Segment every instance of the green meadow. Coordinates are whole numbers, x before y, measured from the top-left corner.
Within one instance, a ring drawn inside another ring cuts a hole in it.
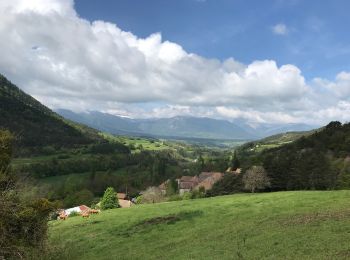
[[[56,259],[350,259],[350,191],[299,191],[297,192],[282,192],[258,194],[243,194],[192,200],[143,205],[138,205],[128,209],[116,209],[102,212],[87,219],[80,217],[73,217],[65,221],[50,221],[49,226],[49,243],[51,247],[51,258]]]

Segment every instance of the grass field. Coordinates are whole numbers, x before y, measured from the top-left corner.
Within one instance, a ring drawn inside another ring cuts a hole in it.
[[[255,152],[258,153],[268,149],[276,148],[293,142],[302,137],[306,137],[314,133],[315,133],[316,130],[310,130],[312,131],[291,132],[283,133],[274,135],[255,141],[247,143],[246,144],[242,146],[243,150],[247,150],[251,152]]]
[[[310,191],[308,192],[284,192],[260,194],[244,194],[202,199],[136,206],[129,209],[117,209],[103,212],[88,219],[76,217],[63,221],[50,221],[49,237],[50,243],[57,250],[62,250],[62,254],[53,253],[53,256],[60,259],[350,259],[350,191]]]

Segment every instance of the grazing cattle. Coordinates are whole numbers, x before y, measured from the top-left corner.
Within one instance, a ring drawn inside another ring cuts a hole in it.
[[[68,216],[64,214],[60,214],[57,219],[60,220],[65,220],[69,217]]]
[[[90,216],[88,212],[85,212],[81,213],[81,216],[84,218],[89,218],[89,216]]]
[[[99,214],[100,212],[100,210],[92,209],[90,211],[89,209],[89,214]]]

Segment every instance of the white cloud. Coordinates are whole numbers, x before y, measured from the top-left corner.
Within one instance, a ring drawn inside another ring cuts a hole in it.
[[[72,109],[77,111],[90,110],[106,111],[132,117],[191,115],[230,118],[245,118],[251,121],[295,122],[303,120],[309,109],[320,111],[319,99],[325,97],[318,89],[324,89],[328,91],[326,98],[333,97],[327,104],[331,112],[339,110],[339,94],[348,95],[348,76],[346,72],[339,74],[334,83],[319,78],[313,82],[314,86],[307,84],[301,72],[296,66],[288,64],[279,66],[274,60],[255,61],[250,64],[243,64],[231,58],[224,61],[209,59],[187,52],[178,44],[162,40],[161,33],[155,33],[145,38],[140,38],[129,32],[124,31],[114,24],[102,21],[89,22],[81,18],[75,13],[73,0],[5,0],[0,3],[0,37],[7,40],[0,41],[0,71],[26,91],[50,107]],[[164,104],[146,110],[142,104]],[[285,25],[276,28],[279,33],[288,33]],[[324,111],[327,119],[316,118],[320,121],[329,119],[332,113]]]
[[[286,25],[282,23],[279,23],[275,25],[272,28],[272,32],[275,34],[280,35],[284,35],[288,34],[288,29]]]
[[[333,93],[340,99],[346,100],[350,100],[350,72],[347,72],[343,71],[336,75],[336,77],[334,81],[324,80],[326,79],[316,78],[314,81],[315,83]]]

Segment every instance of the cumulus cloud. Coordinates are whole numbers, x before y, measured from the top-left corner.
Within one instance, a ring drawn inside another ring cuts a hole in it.
[[[282,23],[279,23],[275,25],[272,28],[272,32],[275,34],[280,35],[284,35],[288,34],[288,29],[286,25]]]
[[[325,79],[319,78],[317,78],[313,81],[317,84],[328,90],[330,92],[335,94],[339,99],[350,100],[350,74],[349,72],[345,72],[343,71],[336,75],[336,77],[334,81],[330,81]]]
[[[291,64],[279,65],[273,60],[254,61],[250,64],[244,64],[232,58],[222,61],[202,57],[193,53],[189,53],[178,44],[164,40],[159,32],[144,38],[140,38],[130,32],[124,31],[115,24],[103,21],[90,22],[79,17],[74,8],[74,2],[70,0],[3,0],[0,4],[1,21],[0,26],[1,48],[0,71],[20,87],[52,108],[68,108],[76,111],[97,110],[133,117],[189,115],[235,118],[239,117],[258,122],[294,122],[304,119],[302,115],[308,108],[319,109],[317,98],[321,95],[317,89],[307,84],[299,68]],[[349,75],[345,72],[339,75],[334,83],[321,79],[315,80],[314,84],[337,95],[347,95]],[[280,24],[273,27],[277,34],[287,34],[287,26]],[[335,111],[338,105],[336,97],[329,106]],[[150,110],[141,104],[156,104]],[[156,106],[160,103],[166,105]]]

